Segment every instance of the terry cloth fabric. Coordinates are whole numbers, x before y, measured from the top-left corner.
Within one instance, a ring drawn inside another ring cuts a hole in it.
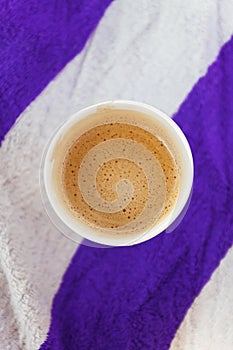
[[[34,0],[28,1],[21,0],[16,2],[3,3],[0,9],[0,14],[1,22],[0,26],[1,40],[0,44],[1,49],[0,72],[1,76],[0,93],[1,98],[0,111],[0,125],[1,123],[0,143],[6,133],[19,115],[56,75],[65,65],[69,61],[82,50],[88,38],[97,25],[105,10],[112,0],[72,1],[59,2],[53,1],[48,2],[44,0],[39,2]]]
[[[156,349],[167,350],[175,334],[188,309],[207,281],[233,242],[233,163],[229,161],[232,157],[233,143],[233,61],[233,38],[222,50],[217,60],[209,69],[207,75],[198,82],[174,117],[185,132],[190,141],[194,156],[195,174],[192,199],[186,216],[177,229],[170,234],[163,233],[146,243],[131,247],[107,249],[101,249],[82,246],[75,255],[64,277],[63,282],[54,300],[52,312],[52,319],[48,339],[40,350],[55,349]],[[233,325],[228,331],[233,331]]]
[[[113,1],[106,11],[110,1],[84,1],[27,3],[23,1],[4,3],[0,11],[1,22],[0,81],[0,136],[5,138],[0,149],[0,349],[22,350],[45,349],[53,350],[92,349],[150,349],[231,350],[233,342],[233,315],[232,274],[233,252],[231,247],[233,238],[232,189],[232,149],[233,43],[232,3],[228,1],[196,1],[188,4],[175,0],[172,8],[169,1]],[[189,139],[194,154],[195,176],[192,199],[186,216],[178,228],[170,234],[164,233],[145,243],[132,247],[102,250],[76,245],[61,235],[48,220],[41,203],[39,187],[39,170],[42,153],[48,139],[56,127],[78,109],[93,103],[116,98],[134,99],[154,105],[174,117]],[[18,122],[13,126],[14,121],[19,116]]]

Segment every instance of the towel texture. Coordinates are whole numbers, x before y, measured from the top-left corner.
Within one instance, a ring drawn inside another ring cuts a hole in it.
[[[1,37],[4,39],[0,41],[1,58],[0,61],[0,95],[1,99],[0,108],[0,144],[6,132],[8,131],[19,115],[28,105],[45,87],[65,65],[69,61],[78,53],[82,50],[90,34],[94,30],[105,10],[112,0],[77,1],[63,2],[58,3],[55,1],[48,2],[43,0],[39,2],[34,0],[29,3],[24,0],[7,3],[3,4],[0,9],[0,17],[1,21],[0,28]]]
[[[232,139],[232,63],[233,3],[226,0],[213,0],[185,2],[174,0],[172,7],[170,0],[139,0],[91,1],[41,2],[6,1],[0,9],[0,140],[4,139],[0,148],[0,349],[8,350],[65,349],[119,349],[232,350],[233,339],[232,248]],[[133,99],[154,105],[176,119],[190,141],[195,160],[195,177],[192,200],[187,215],[181,225],[171,234],[164,233],[150,241],[135,247],[101,250],[85,247],[80,247],[64,237],[50,222],[41,203],[39,183],[39,171],[42,153],[50,136],[58,126],[79,109],[94,103],[111,99]]]
[[[190,141],[194,156],[195,168],[195,176],[192,199],[187,213],[182,223],[172,234],[164,233],[145,243],[132,247],[105,249],[99,249],[82,246],[75,255],[65,275],[60,289],[54,300],[51,326],[48,338],[40,350],[55,349],[95,349],[108,350],[111,343],[111,349],[168,349],[173,337],[187,310],[233,242],[232,226],[233,222],[233,167],[232,160],[233,141],[232,137],[233,129],[233,67],[232,63],[233,51],[233,38],[224,47],[215,63],[210,67],[206,76],[199,81],[174,117],[186,134]]]

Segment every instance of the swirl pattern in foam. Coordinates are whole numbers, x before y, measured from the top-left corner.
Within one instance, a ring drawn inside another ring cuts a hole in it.
[[[155,221],[160,214],[165,202],[165,182],[164,175],[159,162],[143,145],[132,140],[123,139],[117,139],[107,140],[92,148],[87,154],[83,160],[79,168],[78,179],[79,190],[85,202],[100,216],[100,212],[108,214],[108,221],[99,223],[100,225],[109,227],[113,226],[117,229],[123,231],[130,229],[134,231],[138,228],[144,229],[145,219]],[[111,193],[109,197],[104,199],[96,188],[105,183],[105,185],[102,191],[106,195],[107,190],[113,193],[117,199],[111,197]],[[143,206],[141,213],[137,216],[137,207],[140,200]],[[102,174],[99,170],[104,164],[106,168],[106,173]],[[108,163],[114,159],[120,164],[116,167],[112,163]],[[134,182],[135,175],[139,177],[138,182]],[[145,183],[141,188],[142,176]],[[134,198],[134,193],[137,189],[137,198]],[[142,171],[135,169],[134,164]],[[95,224],[100,220],[95,219]],[[121,215],[116,216],[119,212]]]
[[[171,153],[164,143],[149,124],[145,124],[145,120],[139,118],[141,113],[121,110],[105,110],[84,119],[78,128],[73,128],[70,137],[66,138],[61,143],[65,152],[60,167],[56,167],[62,195],[62,199],[69,209],[73,216],[82,221],[96,230],[105,234],[136,235],[145,231],[157,222],[174,205],[177,195],[178,181],[178,171],[176,163]]]

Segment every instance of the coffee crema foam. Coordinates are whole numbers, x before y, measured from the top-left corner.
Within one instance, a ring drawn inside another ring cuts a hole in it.
[[[177,164],[165,143],[158,135],[158,127],[152,118],[144,114],[133,111],[113,109],[102,109],[78,122],[69,131],[57,144],[53,156],[54,165],[53,173],[59,198],[74,217],[100,233],[111,235],[135,236],[146,231],[156,223],[173,208],[178,196],[179,173]]]

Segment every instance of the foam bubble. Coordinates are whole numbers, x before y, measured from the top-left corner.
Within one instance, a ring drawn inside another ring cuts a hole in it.
[[[178,175],[176,163],[165,144],[153,133],[139,126],[122,122],[110,123],[105,121],[105,123],[91,127],[74,140],[66,153],[62,166],[62,187],[65,201],[75,217],[96,229],[106,233],[117,234],[129,234],[141,232],[151,226],[173,206],[177,195],[176,187]]]

